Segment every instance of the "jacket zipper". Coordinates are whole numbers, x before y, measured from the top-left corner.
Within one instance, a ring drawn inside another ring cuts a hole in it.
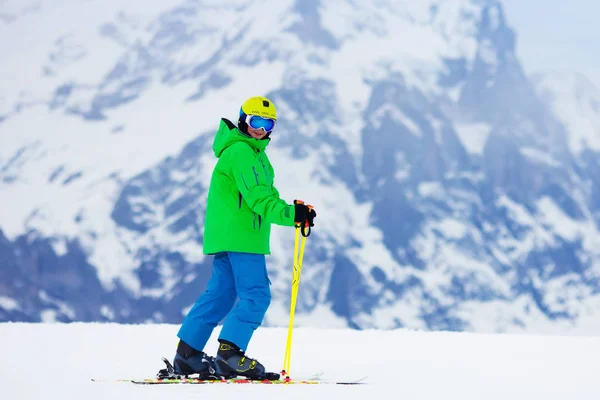
[[[256,230],[257,230],[257,225],[256,227],[257,219],[257,214],[254,212],[252,213],[253,217],[253,229]],[[254,166],[252,168],[255,178],[257,186],[259,184],[258,174]],[[259,224],[258,229],[260,229],[260,218],[259,220]]]
[[[254,166],[252,168],[255,178],[257,186],[259,184],[258,175],[258,174]]]

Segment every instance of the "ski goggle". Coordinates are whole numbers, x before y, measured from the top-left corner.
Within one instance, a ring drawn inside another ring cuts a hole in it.
[[[255,129],[263,129],[267,133],[271,132],[274,129],[276,121],[274,119],[253,115],[246,115],[245,121],[247,125]]]

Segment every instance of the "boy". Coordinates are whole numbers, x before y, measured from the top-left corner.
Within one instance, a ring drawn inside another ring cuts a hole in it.
[[[212,274],[206,290],[198,299],[187,315],[178,333],[180,340],[174,362],[175,373],[183,375],[197,374],[201,377],[217,376],[227,378],[239,375],[255,379],[279,379],[279,374],[267,373],[264,366],[256,360],[245,356],[245,351],[255,329],[261,324],[271,299],[265,256],[269,254],[270,224],[293,226],[297,222],[314,226],[315,211],[300,203],[289,204],[280,198],[279,193],[273,185],[274,171],[265,151],[276,123],[276,108],[269,99],[262,97],[251,97],[241,107],[237,128],[231,121],[223,118],[213,144],[213,149],[218,161],[213,172],[209,189],[204,231],[204,254],[214,255]],[[219,349],[215,358],[206,355],[203,350],[213,330],[224,317],[226,318],[219,337]]]

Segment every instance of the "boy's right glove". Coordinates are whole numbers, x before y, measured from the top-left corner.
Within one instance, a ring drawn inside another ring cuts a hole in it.
[[[314,209],[310,206],[305,205],[303,201],[299,200],[294,200],[295,212],[295,216],[294,221],[304,226],[305,221],[308,221],[309,226],[312,227],[314,226],[314,219],[317,215]]]

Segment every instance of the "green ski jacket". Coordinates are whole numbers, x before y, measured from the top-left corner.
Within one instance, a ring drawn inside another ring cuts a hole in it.
[[[259,140],[243,135],[232,122],[223,118],[213,144],[213,150],[218,160],[212,174],[208,195],[204,229],[204,254],[213,254],[224,251],[270,254],[270,236],[271,224],[294,226],[294,207],[280,198],[279,193],[274,186],[274,170],[265,151],[270,140]]]

